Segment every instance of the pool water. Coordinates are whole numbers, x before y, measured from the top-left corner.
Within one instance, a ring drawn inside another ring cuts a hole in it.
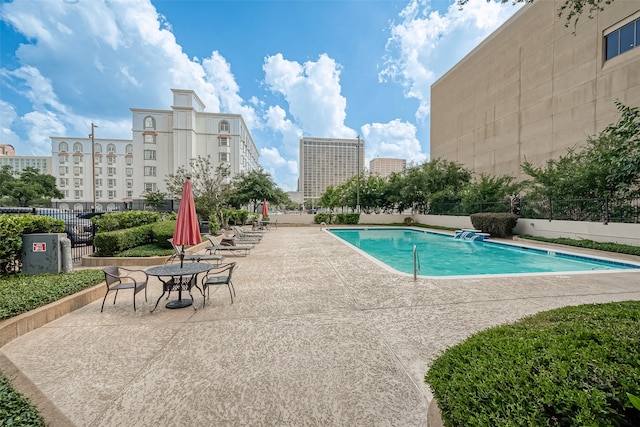
[[[462,276],[496,274],[549,273],[559,273],[635,269],[640,271],[640,265],[531,248],[488,241],[463,241],[446,234],[403,228],[333,228],[327,230],[332,234],[397,271],[412,274],[414,270],[414,246],[416,246],[420,267],[419,276]]]

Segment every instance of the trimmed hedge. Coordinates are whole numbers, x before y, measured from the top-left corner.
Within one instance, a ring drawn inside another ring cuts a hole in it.
[[[640,246],[635,246],[610,242],[598,242],[586,239],[556,238],[547,238],[538,236],[524,235],[520,235],[519,237],[526,239],[545,242],[577,247],[599,250],[617,253],[620,253],[640,256]]]
[[[434,362],[425,377],[438,401],[444,423],[451,426],[640,426],[640,412],[632,406],[627,394],[640,395],[640,300],[627,302],[567,307],[537,314],[510,325],[496,327],[475,334],[462,343],[447,350]]]
[[[96,235],[94,239],[95,254],[102,257],[113,256],[117,253],[139,246],[154,243],[165,249],[171,249],[172,247],[168,241],[173,235],[176,225],[176,221],[160,221],[155,223],[127,229],[108,232],[103,232]]]
[[[513,235],[513,230],[516,225],[518,217],[517,215],[509,213],[475,213],[469,216],[474,228],[482,231],[496,237],[505,237]]]
[[[314,222],[317,224],[321,224],[323,222],[326,224],[332,224],[335,218],[335,214],[328,212],[322,212],[324,213],[319,213],[315,214],[314,218]]]
[[[146,211],[124,211],[126,212],[106,213],[100,216],[96,216],[91,219],[93,223],[97,226],[100,233],[105,232],[126,229],[154,223],[158,221],[160,216],[158,212]]]

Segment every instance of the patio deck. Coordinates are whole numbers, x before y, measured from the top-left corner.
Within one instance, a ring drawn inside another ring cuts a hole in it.
[[[640,299],[640,272],[463,279],[414,279],[388,272],[317,227],[282,227],[267,234],[247,257],[227,257],[240,265],[233,278],[238,297],[231,306],[226,287],[211,288],[211,301],[202,309],[202,296],[195,291],[197,312],[190,307],[171,311],[161,303],[155,313],[149,312],[162,290],[159,280],[151,278],[148,303],[138,294],[138,312],[133,311],[130,293],[123,293],[115,306],[108,299],[102,314],[99,300],[18,338],[0,348],[0,355],[30,386],[25,390],[48,413],[50,425],[105,426],[279,425],[338,426],[425,426],[432,394],[422,379],[430,364],[444,349],[461,341],[474,332],[542,311],[568,305]]]

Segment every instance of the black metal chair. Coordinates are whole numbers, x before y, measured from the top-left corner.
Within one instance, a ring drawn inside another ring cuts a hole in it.
[[[210,270],[207,273],[202,280],[203,308],[206,303],[206,299],[209,298],[209,287],[214,286],[227,286],[230,294],[232,305],[235,294],[235,290],[232,281],[232,275],[237,266],[236,262],[232,262],[230,263],[221,265]],[[204,295],[206,290],[206,296]]]
[[[134,270],[116,266],[111,266],[103,268],[105,276],[105,282],[107,287],[107,291],[103,300],[101,311],[102,312],[104,308],[104,304],[110,291],[115,291],[114,304],[115,304],[117,296],[119,290],[124,289],[133,289],[133,301],[134,311],[136,311],[136,303],[135,298],[136,294],[143,290],[145,293],[145,301],[147,301],[147,288],[148,276],[146,272],[142,270]],[[144,280],[137,278],[131,274],[142,273],[137,276],[144,276]]]

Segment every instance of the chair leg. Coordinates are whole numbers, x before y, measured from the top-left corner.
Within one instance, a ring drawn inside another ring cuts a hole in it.
[[[114,305],[115,305],[118,293],[118,289],[117,288],[114,296]]]
[[[108,289],[103,299],[101,310],[102,313],[103,311],[105,302],[109,292],[109,291]]]

